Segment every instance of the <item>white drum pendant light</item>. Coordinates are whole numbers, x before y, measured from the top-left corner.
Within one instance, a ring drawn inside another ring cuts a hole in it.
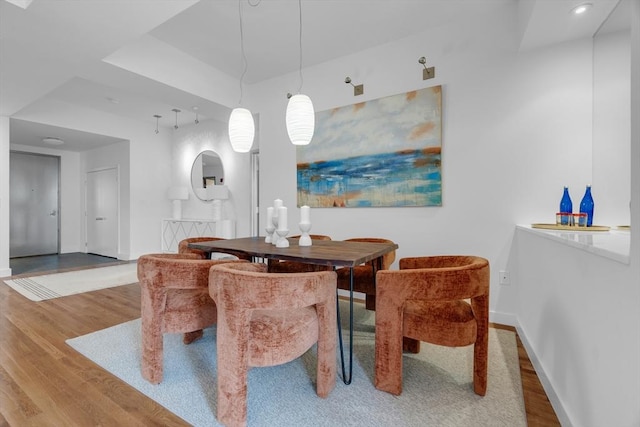
[[[303,84],[302,67],[302,15],[301,0],[298,0],[299,16],[299,63],[300,85],[297,95],[290,96],[285,115],[287,133],[293,145],[308,145],[311,141],[314,133],[315,123],[315,114],[312,102],[308,96],[300,93]]]
[[[291,97],[289,100],[286,112],[286,126],[289,137],[291,141],[294,145],[308,145],[311,141],[314,133],[315,123],[315,115],[312,102],[309,97],[303,94],[298,94]]]
[[[253,144],[255,129],[253,118],[251,112],[247,109],[239,107],[232,110],[229,120],[228,126],[228,130],[230,142],[235,152],[242,153],[249,152]]]
[[[229,119],[228,128],[229,140],[234,151],[240,153],[245,153],[249,152],[253,144],[255,129],[253,118],[251,113],[247,108],[237,107],[232,110]],[[238,0],[238,6],[240,30],[241,55],[243,70],[239,83],[240,87],[240,97],[239,104],[242,104],[242,89],[244,76],[247,70],[247,63],[244,48],[243,23],[242,14],[242,0]]]

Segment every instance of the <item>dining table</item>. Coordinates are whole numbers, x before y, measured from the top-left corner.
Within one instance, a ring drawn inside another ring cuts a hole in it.
[[[330,240],[312,240],[311,246],[300,246],[297,238],[288,238],[289,247],[278,247],[271,243],[265,242],[265,237],[246,237],[244,238],[227,239],[190,243],[189,247],[210,253],[219,252],[244,253],[251,257],[253,261],[270,259],[300,262],[336,268],[350,268],[349,313],[349,370],[347,375],[345,363],[343,339],[340,316],[340,312],[338,308],[338,334],[343,382],[348,385],[352,382],[353,364],[353,309],[354,297],[353,293],[354,267],[372,261],[373,276],[375,281],[375,272],[382,267],[382,256],[395,250],[399,247],[394,243],[361,242]],[[338,304],[338,293],[336,303]]]

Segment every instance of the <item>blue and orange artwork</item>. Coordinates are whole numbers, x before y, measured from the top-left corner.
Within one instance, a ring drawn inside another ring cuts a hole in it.
[[[442,138],[441,127],[441,86],[433,87],[328,110],[316,113],[316,124],[314,136],[309,146],[297,146],[297,206],[324,207],[377,207],[442,206],[441,155]]]

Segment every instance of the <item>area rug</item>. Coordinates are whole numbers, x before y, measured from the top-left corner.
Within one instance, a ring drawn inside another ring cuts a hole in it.
[[[503,330],[490,328],[488,390],[485,397],[476,396],[472,388],[472,347],[448,348],[422,343],[421,354],[404,356],[404,385],[402,395],[396,396],[377,390],[373,385],[374,359],[374,313],[357,304],[354,314],[354,353],[353,382],[346,386],[338,375],[336,387],[325,400],[315,394],[315,348],[296,360],[281,366],[250,369],[248,381],[248,426],[505,426],[514,427],[527,425],[523,399],[515,333]],[[76,350],[194,426],[218,426],[216,418],[216,328],[208,328],[203,339],[187,346],[183,345],[179,334],[164,334],[164,379],[159,385],[151,385],[142,378],[140,372],[141,343],[140,336],[140,319],[66,341]]]
[[[40,301],[86,292],[118,286],[137,282],[137,263],[128,263],[113,266],[94,268],[68,272],[43,275],[5,280],[4,283],[32,301]]]

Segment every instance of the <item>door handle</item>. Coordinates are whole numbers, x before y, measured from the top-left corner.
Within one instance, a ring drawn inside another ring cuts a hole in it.
[[[98,221],[102,221],[108,219],[105,217],[96,217],[96,219],[94,220]]]
[[[52,210],[49,215],[52,216],[56,216],[57,212],[56,210]]]

